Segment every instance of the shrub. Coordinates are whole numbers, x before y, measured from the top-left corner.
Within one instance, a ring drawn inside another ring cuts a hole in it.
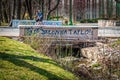
[[[95,67],[99,67],[101,65],[98,63],[96,63],[92,65],[93,69]]]
[[[80,23],[97,23],[99,19],[95,18],[97,19],[86,19],[80,20]]]

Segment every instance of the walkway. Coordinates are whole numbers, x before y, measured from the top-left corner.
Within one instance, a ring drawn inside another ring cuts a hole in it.
[[[0,36],[8,36],[9,37],[14,36],[12,37],[17,36],[15,37],[19,36],[19,29],[15,28],[0,28]]]

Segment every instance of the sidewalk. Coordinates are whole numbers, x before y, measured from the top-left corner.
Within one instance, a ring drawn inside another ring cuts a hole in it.
[[[0,36],[17,36],[15,37],[19,36],[19,29],[15,28],[0,28]]]

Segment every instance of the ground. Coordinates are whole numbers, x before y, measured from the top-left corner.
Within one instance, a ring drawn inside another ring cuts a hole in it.
[[[42,54],[37,53],[37,52],[30,47],[30,46],[23,43],[21,43],[17,41],[9,39],[4,37],[0,37],[0,80],[75,80],[77,79],[75,75],[65,70],[61,67],[54,61],[50,58]]]

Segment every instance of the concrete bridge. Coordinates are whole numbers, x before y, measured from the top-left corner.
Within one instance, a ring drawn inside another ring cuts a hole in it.
[[[54,52],[55,54],[57,50],[58,52],[56,53],[61,53],[59,49],[54,46],[58,45],[56,46],[61,46],[62,50],[61,48],[62,51],[67,50],[68,53],[70,49],[72,49],[71,51],[73,52],[70,52],[74,54],[79,53],[80,55],[81,48],[85,47],[94,46],[95,42],[96,41],[98,37],[109,37],[111,38],[120,37],[120,27],[106,27],[90,26],[84,26],[80,25],[74,26],[55,26],[51,25],[53,26],[39,25],[19,25],[19,28],[0,28],[0,36],[4,36],[13,37],[15,39],[17,38],[15,37],[30,36],[31,36],[31,33],[41,33],[42,35],[42,37],[46,37],[50,39],[46,39],[40,38],[45,41],[39,44],[39,45],[43,46],[38,50],[42,53],[49,53],[49,55],[53,54]],[[56,38],[58,39],[58,40],[52,40],[49,38]],[[62,39],[62,42],[61,39],[60,40],[57,38],[63,38]],[[68,40],[63,40],[66,39]]]

